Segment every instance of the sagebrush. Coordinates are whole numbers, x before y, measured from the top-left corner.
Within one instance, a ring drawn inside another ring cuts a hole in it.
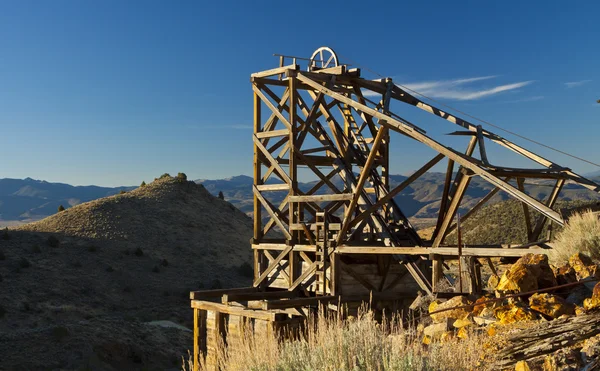
[[[590,211],[583,211],[585,212],[573,214],[565,225],[561,232],[557,234],[550,257],[553,262],[558,263],[564,263],[568,261],[569,257],[576,253],[580,252],[596,260],[600,260],[600,221],[597,214],[595,214]]]

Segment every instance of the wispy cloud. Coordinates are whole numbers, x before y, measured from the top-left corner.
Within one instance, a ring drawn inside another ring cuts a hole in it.
[[[253,130],[253,126],[249,124],[225,124],[217,125],[215,124],[203,125],[187,124],[189,125],[184,125],[184,127],[191,130],[195,130],[208,128],[215,129],[225,129],[246,130]]]
[[[533,81],[524,81],[510,84],[500,85],[484,88],[476,88],[467,86],[480,82],[496,78],[497,76],[494,75],[490,76],[484,76],[478,77],[431,81],[404,83],[402,85],[407,88],[432,98],[438,98],[467,101],[468,100],[475,100],[495,95],[504,92],[521,88],[535,82]],[[375,93],[368,92],[367,95],[379,95]]]
[[[537,101],[541,100],[545,98],[544,96],[529,96],[531,97],[527,97],[520,99],[512,100],[501,102],[504,103],[513,103],[530,102]]]
[[[567,82],[563,84],[568,88],[572,88],[581,86],[588,83],[592,81],[593,80],[580,80],[582,81]]]

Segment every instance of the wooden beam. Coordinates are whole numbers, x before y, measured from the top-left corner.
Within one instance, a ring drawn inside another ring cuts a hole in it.
[[[267,301],[262,304],[263,311],[264,310],[281,309],[288,308],[309,306],[313,306],[334,301],[339,300],[339,296],[320,296],[316,297],[304,298],[285,300],[279,300]]]
[[[190,300],[202,300],[210,298],[220,297],[225,294],[242,293],[252,293],[257,292],[258,289],[255,287],[244,287],[240,288],[220,289],[194,291],[190,292]]]
[[[248,309],[243,307],[237,306],[226,305],[219,303],[197,300],[192,300],[191,303],[192,308],[200,309],[205,310],[211,310],[217,312],[242,316],[257,319],[265,320],[270,321],[275,321],[277,313],[275,312],[264,310],[258,310]]]
[[[427,256],[431,254],[435,254],[443,256],[454,257],[458,257],[458,247],[408,247],[348,246],[344,245],[336,248],[337,254],[363,254],[367,255],[371,254],[392,255],[412,255]],[[539,254],[547,254],[552,250],[539,248],[521,248],[467,247],[462,247],[462,256],[487,257],[520,257],[528,253]]]
[[[283,169],[276,159],[272,155],[263,145],[258,137],[254,134],[253,138],[256,146],[264,156],[277,171],[281,177],[286,183],[291,184],[292,181],[287,173]]]
[[[433,240],[437,236],[440,230],[446,215],[447,207],[449,198],[449,194],[452,181],[453,172],[454,166],[454,161],[448,158],[448,163],[445,178],[443,191],[439,209],[437,221],[436,226],[433,233]]]
[[[477,125],[476,130],[477,141],[479,146],[480,156],[481,160],[485,165],[489,165],[489,160],[488,162],[487,154],[485,148],[484,135],[483,137],[482,130],[483,130],[481,125]]]
[[[436,237],[433,243],[433,247],[438,247],[443,241],[447,234],[447,230],[455,216],[470,181],[471,176],[464,176],[459,179],[459,183],[457,185],[456,191],[451,201],[446,214],[443,220]]]
[[[290,202],[313,202],[334,201],[351,201],[354,197],[354,193],[341,193],[339,194],[313,195],[289,196]]]
[[[281,130],[277,130],[258,132],[256,134],[257,138],[261,139],[266,138],[270,138],[280,136],[284,136],[289,135],[290,132],[289,129],[279,129]]]
[[[272,261],[264,272],[260,275],[258,279],[254,281],[253,285],[258,286],[275,268],[283,258],[287,256],[287,255],[292,249],[293,247],[294,246],[290,245],[285,249]]]
[[[290,185],[285,183],[281,184],[266,184],[256,185],[257,189],[261,192],[268,191],[289,191]]]
[[[524,214],[526,225],[527,240],[532,242],[532,231],[533,233],[530,215],[528,206],[525,203],[521,203]],[[518,187],[521,191],[521,192],[525,193],[524,184],[524,179],[522,178],[517,178],[517,183]]]
[[[565,183],[565,179],[558,179],[552,191],[547,200],[546,205],[551,208],[554,207],[555,203],[556,202],[561,191]],[[535,226],[531,235],[531,241],[538,240],[542,231],[547,219],[544,215],[540,215]]]
[[[253,89],[255,93],[259,96],[265,105],[276,115],[280,122],[281,122],[289,129],[291,129],[291,125],[289,122],[283,115],[271,102],[264,94],[257,85],[252,85]]]
[[[274,211],[273,207],[268,200],[265,199],[256,186],[253,186],[253,192],[258,198],[265,209],[274,220],[280,228],[282,232],[286,237],[286,238],[291,239],[291,236],[280,219],[279,215]]]
[[[364,185],[370,173],[379,148],[388,131],[387,127],[381,126],[376,137],[368,157],[362,170],[356,186],[354,195],[346,212],[342,227],[337,239],[337,244],[341,243],[345,237],[345,234],[349,229],[351,221],[351,217],[358,203],[358,201],[363,191]]]
[[[301,72],[297,72],[297,78],[317,91],[319,91],[370,115],[377,118],[382,119],[385,125],[414,139],[425,144],[431,148],[439,152],[480,176],[489,182],[501,188],[509,194],[516,198],[529,204],[529,205],[561,225],[565,223],[559,214],[528,195],[524,194],[517,189],[493,175],[473,162],[471,158],[457,152],[451,148],[442,145],[436,141],[421,133],[405,123],[397,120],[391,117],[333,91],[312,80]]]
[[[272,69],[263,71],[256,73],[251,74],[251,78],[263,78],[281,74],[285,74],[288,70],[298,70],[300,65],[294,64],[293,65],[289,65]]]
[[[222,303],[226,305],[230,302],[248,301],[257,300],[263,300],[279,298],[293,298],[298,297],[297,293],[284,290],[279,291],[259,292],[248,293],[228,294],[222,295]]]
[[[381,198],[374,204],[355,218],[352,221],[350,227],[352,227],[357,224],[394,198],[398,194],[411,184],[431,168],[436,165],[439,161],[445,157],[444,155],[438,154],[431,160],[418,170],[412,174],[400,184],[391,191]]]
[[[349,265],[345,263],[340,261],[340,268],[349,275],[355,280],[363,286],[370,291],[377,292],[377,288],[376,288],[367,280],[361,275],[354,271]]]

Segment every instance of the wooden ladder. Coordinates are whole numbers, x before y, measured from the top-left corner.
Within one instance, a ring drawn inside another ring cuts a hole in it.
[[[316,245],[315,257],[316,261],[316,270],[315,291],[317,295],[327,295],[327,281],[326,272],[328,268],[328,259],[329,261],[328,252],[328,218],[326,212],[317,212],[315,225],[316,229],[315,233],[316,237],[315,243]]]

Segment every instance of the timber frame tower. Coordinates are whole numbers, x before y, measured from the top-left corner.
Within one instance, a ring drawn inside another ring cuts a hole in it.
[[[548,240],[542,234],[545,225],[551,223],[564,224],[563,216],[553,209],[566,181],[600,193],[600,186],[565,167],[559,165],[478,125],[473,124],[419,99],[387,78],[372,80],[362,78],[360,69],[341,64],[333,49],[321,47],[308,59],[280,56],[278,67],[251,75],[254,110],[254,130],[252,136],[254,147],[254,229],[251,243],[254,255],[253,286],[245,288],[192,292],[190,296],[194,314],[194,351],[196,361],[201,353],[212,365],[217,337],[228,338],[227,345],[233,344],[242,323],[252,322],[254,328],[277,328],[277,322],[287,326],[306,315],[309,308],[321,303],[334,310],[342,303],[350,306],[367,301],[376,309],[401,310],[416,297],[418,292],[439,293],[448,277],[445,260],[459,260],[460,293],[477,293],[483,289],[479,268],[482,261],[494,268],[490,257],[519,257],[527,253],[546,253]],[[529,243],[519,246],[453,246],[445,244],[445,239],[456,227],[455,218],[472,177],[479,177],[492,184],[492,190],[461,217],[466,220],[501,190],[522,203]],[[443,159],[447,164],[441,202],[432,236],[426,240],[419,235],[395,200],[396,196]],[[403,141],[415,141],[433,150],[434,156],[424,160],[421,168],[397,185],[391,187],[389,170],[392,133],[400,149]],[[453,135],[465,137],[465,147],[458,150],[434,140],[422,128],[390,111],[392,103],[423,111],[459,127]],[[501,146],[530,161],[533,168],[508,167],[489,157],[485,147]],[[545,199],[535,199],[525,191],[525,179],[553,181],[551,190]],[[299,175],[315,179],[310,189],[299,188]],[[297,60],[308,61],[308,66],[300,69]],[[537,217],[530,217],[530,210],[536,211]]]

